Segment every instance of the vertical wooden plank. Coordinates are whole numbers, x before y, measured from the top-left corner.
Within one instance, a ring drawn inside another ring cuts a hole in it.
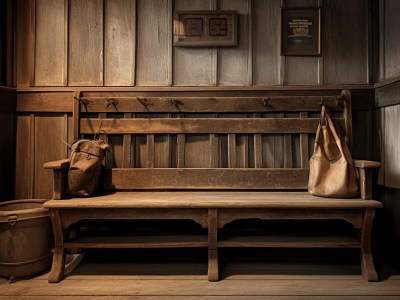
[[[68,83],[71,86],[103,86],[103,0],[98,0],[94,1],[88,0],[69,0],[69,36]]]
[[[174,47],[173,52],[173,85],[180,86],[208,86],[215,85],[215,51],[209,48],[196,48]],[[213,0],[174,0],[174,10],[208,10],[213,9]]]
[[[105,0],[104,19],[104,84],[107,86],[133,86],[135,83],[135,54],[136,40],[135,36],[136,32],[136,1],[128,0],[122,0],[118,1],[110,0]]]
[[[61,140],[63,144],[62,151],[62,158],[67,158],[68,156],[68,139],[69,125],[68,114],[66,113],[64,114],[63,115],[63,127],[62,132],[63,132],[62,136],[62,140]]]
[[[280,1],[276,0],[272,1],[258,0],[253,0],[252,5],[252,56],[253,60],[252,65],[252,76],[254,85],[268,85],[279,84],[280,56],[280,47],[279,43],[280,37]]]
[[[292,137],[290,134],[286,134],[285,133],[283,143],[284,141],[284,168],[292,168],[293,166],[293,157],[292,150],[293,152],[292,141]]]
[[[167,86],[171,85],[172,43],[172,0],[138,0],[137,5],[137,37],[136,84],[139,86]]]
[[[400,75],[400,44],[398,38],[400,35],[400,21],[399,17],[400,5],[400,1],[396,0],[385,0],[385,35],[384,39],[385,43],[385,77],[388,78],[395,76]]]
[[[400,142],[399,138],[400,118],[400,105],[385,107],[385,118],[384,141],[384,148],[385,166],[385,187],[400,188]]]
[[[237,152],[237,160],[236,167],[248,168],[250,163],[250,155],[249,157],[250,151],[249,153],[250,142],[249,135],[247,134],[239,134],[241,135],[237,135],[236,139],[237,145],[236,154]]]
[[[379,5],[378,9],[379,13],[379,60],[378,80],[383,80],[386,78],[385,65],[386,65],[385,60],[385,46],[386,42],[385,41],[386,37],[385,22],[385,0],[380,0],[378,4]]]
[[[31,128],[33,119],[28,115],[17,115],[16,141],[16,145],[15,184],[15,199],[28,199],[33,197],[33,188],[32,167],[32,162],[34,158],[31,156],[33,151],[30,149],[34,148],[33,137],[31,137]]]
[[[34,79],[34,70],[35,26],[35,0],[17,0],[17,52],[16,54],[17,58],[16,62],[17,66],[17,87],[24,87],[33,85]]]
[[[177,134],[177,168],[183,168],[185,165],[185,134]]]
[[[287,56],[285,60],[285,84],[290,85],[314,85],[318,84],[319,80],[319,72],[318,57],[305,57]]]
[[[237,160],[236,141],[236,134],[228,134],[228,167],[231,168],[236,168],[237,166]]]
[[[45,170],[43,167],[44,163],[64,158],[65,145],[62,140],[65,131],[64,118],[64,114],[39,114],[35,116],[34,137],[35,141],[34,162],[34,197],[37,198],[51,199],[52,195],[52,183],[52,174],[51,170]]]
[[[122,168],[127,168],[132,167],[132,135],[128,134],[129,135],[123,135],[123,146],[122,153],[123,151],[122,158]],[[124,118],[132,118],[132,113],[124,113]]]
[[[280,168],[284,167],[284,136],[282,135],[274,135],[274,140],[273,167]],[[283,118],[285,114],[281,113],[276,113],[274,118]]]
[[[323,42],[324,64],[324,84],[358,84],[367,82],[368,73],[366,64],[367,58],[367,42],[366,13],[366,6],[367,4],[365,0],[355,0],[351,1],[343,0],[324,0]]]
[[[72,114],[73,122],[72,126],[73,136],[73,140],[78,140],[79,138],[80,133],[79,130],[79,123],[80,107],[81,103],[80,102],[80,98],[81,92],[79,91],[75,91],[73,94],[73,100],[72,98],[73,104],[73,116]]]
[[[308,134],[300,134],[300,152],[301,168],[309,168],[309,157],[308,138]],[[300,118],[308,118],[308,113],[306,112],[300,112]]]
[[[66,73],[67,69],[67,21],[68,0],[36,0],[36,38],[35,61],[35,85],[40,86],[65,86],[67,83]]]
[[[254,134],[254,146],[253,151],[254,167],[257,168],[261,168],[263,167],[262,142],[262,134]],[[261,118],[261,113],[254,113],[253,116],[255,118]]]
[[[16,14],[15,11],[15,2],[12,0],[7,0],[7,22],[6,29],[7,27],[6,38],[6,86],[11,87],[15,87],[14,72],[14,48],[15,38],[14,40],[15,30],[15,26],[14,28]]]
[[[244,86],[252,85],[252,53],[251,49],[252,45],[251,22],[251,0],[220,0],[220,4],[219,8],[222,10],[237,10],[238,14],[238,46],[231,48],[220,48],[218,51],[218,84],[221,85],[246,85]]]
[[[147,137],[147,153],[146,168],[154,168],[155,164],[154,158],[155,156],[155,138],[154,134],[148,134]]]
[[[184,154],[185,154],[184,160],[186,168],[206,168],[210,167],[210,158],[212,151],[210,145],[209,134],[191,134],[185,136],[185,150]]]
[[[210,167],[213,168],[218,168],[219,164],[219,139],[217,134],[210,134],[210,147],[211,151],[210,160]]]
[[[172,160],[171,157],[171,136],[167,134],[164,134],[155,136],[154,165],[155,168],[167,168],[171,167]]]

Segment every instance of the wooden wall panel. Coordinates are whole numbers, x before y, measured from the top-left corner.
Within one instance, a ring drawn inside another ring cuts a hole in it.
[[[399,137],[400,119],[400,104],[395,106],[387,107],[385,109],[385,122],[384,145],[385,169],[385,187],[400,188],[400,141]]]
[[[174,47],[173,52],[174,57],[173,58],[174,63],[173,66],[173,85],[180,86],[212,86],[216,85],[217,50],[209,48],[196,48]],[[174,10],[208,10],[215,9],[216,7],[213,0],[174,0]]]
[[[34,197],[37,198],[51,199],[52,195],[52,171],[43,169],[44,163],[65,158],[66,150],[66,145],[68,125],[66,123],[63,114],[37,114],[35,117],[35,124],[34,137],[35,141],[34,160]]]
[[[385,53],[385,77],[388,78],[395,76],[400,75],[400,44],[399,40],[400,34],[400,20],[399,16],[400,10],[400,1],[396,0],[385,0],[385,34],[384,39],[385,47],[384,45]]]
[[[236,10],[238,14],[238,46],[230,48],[218,48],[218,85],[252,85],[252,53],[251,49],[252,45],[252,37],[251,0],[220,0],[219,5],[219,9],[224,10]]]
[[[324,0],[323,29],[323,40],[322,51],[324,59],[324,76],[323,80],[324,84],[351,84],[366,83],[368,79],[367,64],[367,22],[366,17],[367,13],[367,1],[363,0],[354,0],[350,1],[344,0]]]
[[[63,86],[67,85],[67,40],[68,0],[36,0],[36,22],[35,67],[35,80],[34,84],[37,86]]]
[[[167,86],[171,85],[172,43],[172,33],[171,29],[172,25],[172,0],[138,0],[137,8],[138,12],[137,38],[136,85],[141,86]]]
[[[301,57],[287,56],[285,59],[285,67],[284,84],[289,85],[314,85],[318,84],[318,66],[319,68],[318,59],[320,58],[314,57]]]
[[[103,0],[69,0],[69,40],[68,79],[69,86],[103,86]]]
[[[253,84],[258,85],[279,84],[280,54],[280,16],[280,0],[267,1],[263,0],[254,0],[252,4],[252,56],[253,60],[252,65],[253,72],[252,74]]]
[[[17,87],[30,86],[33,84],[34,58],[35,30],[35,0],[17,0],[17,41],[16,58],[17,80]]]
[[[34,114],[28,115],[24,114],[17,116],[16,141],[16,149],[15,180],[15,199],[26,199],[33,198],[34,172]]]
[[[122,0],[118,1],[110,0],[105,0],[104,19],[104,44],[104,84],[107,86],[132,86],[135,82],[135,52],[136,42],[135,38],[136,32],[136,2],[131,0]]]

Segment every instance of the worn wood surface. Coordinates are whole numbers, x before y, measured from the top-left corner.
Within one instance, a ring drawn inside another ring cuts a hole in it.
[[[171,28],[172,20],[172,0],[139,0],[137,3],[137,25],[136,84],[140,86],[167,86],[171,85],[172,80],[171,76],[172,72],[172,42],[171,38],[172,34]]]
[[[73,104],[72,99],[72,93],[70,92],[60,93],[62,92],[57,92],[53,93],[19,93],[17,100],[17,112],[51,112],[55,113],[62,112],[72,112],[72,108]]]
[[[68,68],[68,84],[74,86],[103,86],[103,50],[103,0],[95,1],[82,0],[84,1],[71,0],[69,3],[69,13]]]
[[[279,263],[254,260],[240,263],[227,262],[223,274],[224,280],[217,283],[207,282],[206,264],[202,262],[182,262],[178,260],[170,262],[151,262],[145,265],[139,262],[125,263],[111,263],[107,261],[101,262],[97,260],[93,263],[83,263],[73,270],[70,276],[65,279],[62,284],[52,285],[47,284],[47,273],[29,280],[18,281],[13,285],[4,280],[0,282],[3,297],[9,299],[30,299],[34,298],[49,299],[98,299],[103,300],[111,297],[125,300],[134,297],[139,297],[146,300],[171,298],[178,299],[259,299],[272,298],[280,300],[299,299],[333,299],[338,298],[346,300],[355,299],[396,299],[400,293],[400,276],[395,275],[384,281],[372,284],[364,281],[356,272],[353,265],[342,265],[338,266],[328,263],[313,264],[307,261],[295,261]],[[157,257],[162,258],[164,252],[160,253]]]
[[[323,43],[322,48],[324,59],[324,84],[351,82],[355,84],[360,83],[367,82],[367,50],[366,1],[362,0],[351,1],[339,0],[324,0],[323,27]],[[338,12],[346,11],[342,14]],[[354,28],[350,32],[349,28]]]
[[[29,86],[33,85],[34,79],[34,58],[35,36],[35,2],[32,0],[18,0],[16,5],[17,7],[17,24],[21,24],[16,29],[16,58],[17,86]]]
[[[369,13],[365,1],[358,0],[351,3],[332,1],[308,1],[283,3],[279,0],[266,1],[262,0],[202,1],[174,0],[152,1],[83,1],[77,6],[75,1],[53,0],[44,6],[45,1],[19,0],[17,12],[17,54],[18,86],[84,86],[229,86],[299,85],[316,85],[338,83],[357,84],[368,83],[371,66],[367,57],[370,53],[368,43],[367,20]],[[239,46],[230,48],[190,48],[172,46],[172,20],[173,10],[203,10],[232,9],[239,11]],[[323,58],[280,57],[280,5],[314,6],[319,5],[323,7]],[[385,25],[389,30],[381,32],[388,37],[382,43],[387,50],[387,55],[383,59],[388,77],[398,74],[396,69],[398,58],[395,40],[389,37],[397,33],[395,13],[397,6],[393,0],[384,7]],[[348,31],[349,26],[355,30]]]
[[[51,200],[45,203],[43,207],[52,208],[75,208],[79,209],[94,208],[160,208],[236,208],[249,208],[262,207],[274,209],[282,208],[289,209],[308,209],[312,208],[319,209],[346,209],[379,208],[382,204],[373,200],[326,198],[320,198],[313,196],[306,192],[276,192],[270,191],[266,192],[250,191],[235,192],[231,191],[224,192],[215,191],[193,192],[189,191],[183,192],[142,192],[120,192],[113,194],[108,194],[100,195],[95,198],[77,198],[66,201],[61,201]]]
[[[238,27],[238,46],[233,48],[218,48],[218,85],[252,85],[252,23],[252,9],[251,5],[252,1],[248,0],[219,0],[219,9],[226,10],[236,10],[239,16]]]
[[[182,169],[172,168],[152,168],[148,169],[144,168],[134,169],[116,169],[105,171],[103,184],[103,188],[108,189],[230,189],[306,189],[308,181],[308,169],[252,169],[248,168],[226,169],[211,169],[202,167],[200,168],[187,167]]]
[[[384,51],[385,73],[385,78],[390,78],[395,76],[400,75],[400,46],[396,39],[400,34],[400,21],[398,17],[396,12],[400,11],[400,2],[393,0],[384,0],[384,6],[385,11],[384,14],[384,23],[385,21],[384,30],[384,35],[383,39],[384,43]]]
[[[246,133],[314,133],[318,125],[319,119],[313,118],[304,119],[284,118],[262,118],[258,119],[252,118],[219,118],[209,119],[205,118],[165,119],[106,119],[88,119],[80,119],[80,132],[83,134],[94,134],[102,123],[102,129],[109,134],[153,134],[168,133],[172,134],[189,133],[202,133],[206,134],[215,133],[229,133],[233,134]],[[343,119],[339,119],[335,122],[342,127]]]
[[[39,86],[63,86],[67,85],[67,43],[68,21],[68,1],[64,0],[39,0],[35,2],[36,14],[35,33],[36,31],[35,52],[35,77],[34,85]]]
[[[279,47],[280,31],[276,29],[280,28],[280,21],[277,17],[280,13],[280,1],[271,1],[257,0],[252,2],[252,59],[253,57],[252,65],[253,69],[252,77],[254,85],[259,85],[278,84],[279,82],[278,74],[279,70],[279,65],[280,49]]]
[[[26,199],[33,198],[33,185],[34,179],[33,174],[34,154],[34,134],[33,136],[34,119],[33,115],[24,115],[17,115],[16,136],[16,154],[15,177],[15,195],[16,199]]]
[[[105,0],[104,5],[104,86],[133,86],[135,83],[135,63],[136,29],[136,2],[127,0],[123,1],[119,1]]]
[[[395,106],[387,107],[385,109],[385,116],[384,141],[385,175],[385,186],[395,188],[400,188],[400,156],[399,137],[398,139],[400,124],[400,105]]]

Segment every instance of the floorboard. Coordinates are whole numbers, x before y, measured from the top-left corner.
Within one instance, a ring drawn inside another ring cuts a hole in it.
[[[156,260],[143,257],[143,252],[138,251],[130,253],[138,256],[125,263],[119,252],[94,252],[90,250],[85,255],[76,255],[67,268],[68,276],[59,284],[48,284],[47,272],[28,280],[22,280],[12,283],[0,278],[0,299],[55,299],[59,300],[70,299],[94,299],[98,300],[109,299],[163,299],[167,298],[180,299],[327,299],[400,299],[400,275],[395,274],[380,282],[368,283],[362,277],[357,263],[345,260],[343,264],[337,264],[322,257],[311,260],[304,254],[286,261],[282,260],[260,259],[260,254],[256,251],[253,259],[239,257],[238,261],[228,259],[223,262],[222,273],[223,280],[216,282],[207,282],[207,262],[197,259],[189,260],[190,254],[196,257],[196,253],[190,253],[180,259],[173,257],[160,257]],[[114,258],[106,258],[109,253],[116,254]],[[275,251],[265,255],[271,258]]]

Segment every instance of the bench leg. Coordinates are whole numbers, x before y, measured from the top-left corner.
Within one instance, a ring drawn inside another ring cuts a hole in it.
[[[214,249],[209,249],[208,252],[208,280],[211,281],[218,281],[219,279],[218,259],[218,250]]]
[[[218,232],[218,210],[214,208],[208,210],[208,243],[209,241],[208,250],[208,281],[219,281],[218,259],[217,240],[218,240],[217,236]]]
[[[48,281],[50,283],[57,283],[61,281],[64,276],[65,264],[65,260],[66,254],[64,246],[64,231],[61,223],[61,219],[57,210],[50,210],[50,216],[52,220],[54,234],[55,248],[53,258],[51,272],[50,270]]]
[[[364,213],[363,219],[363,223],[361,231],[361,268],[363,277],[368,281],[378,281],[378,277],[374,266],[370,243],[371,241],[371,236],[372,224],[374,217],[375,213],[375,209],[366,209]]]

